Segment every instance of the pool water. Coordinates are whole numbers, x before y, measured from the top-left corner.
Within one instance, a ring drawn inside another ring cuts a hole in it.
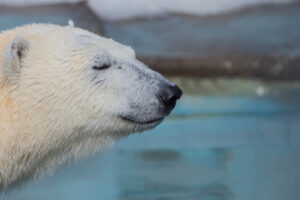
[[[299,185],[300,181],[300,111],[298,91],[300,87],[280,84],[276,86],[268,84],[269,93],[264,96],[258,96],[250,93],[241,95],[192,94],[188,93],[183,96],[172,115],[159,126],[153,130],[138,134],[132,135],[122,140],[109,151],[104,152],[85,160],[67,165],[57,171],[51,176],[38,180],[33,181],[0,195],[0,200],[31,200],[35,199],[76,200],[94,200],[98,199],[113,200],[155,200],[159,199],[198,200],[254,200],[264,200],[268,199],[277,200],[291,200],[300,199]],[[231,81],[236,85],[236,90],[243,89],[242,82]],[[246,87],[251,91],[249,80]],[[208,85],[208,81],[204,81],[206,86]],[[213,80],[210,85],[215,85]],[[229,89],[229,79],[227,83]]]

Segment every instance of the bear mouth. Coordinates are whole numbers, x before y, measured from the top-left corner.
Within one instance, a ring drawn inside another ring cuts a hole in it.
[[[152,124],[161,122],[164,118],[156,118],[148,120],[137,120],[132,117],[128,116],[120,116],[121,119],[127,122],[128,122],[141,125],[150,125]]]

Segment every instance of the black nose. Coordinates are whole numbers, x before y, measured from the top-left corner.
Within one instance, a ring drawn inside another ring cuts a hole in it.
[[[176,85],[167,85],[169,86],[165,86],[159,91],[158,95],[158,99],[159,99],[161,103],[168,112],[172,110],[175,106],[176,105],[176,101],[182,96],[182,90]]]

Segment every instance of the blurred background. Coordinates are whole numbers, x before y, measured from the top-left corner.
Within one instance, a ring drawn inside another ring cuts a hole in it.
[[[30,182],[4,194],[0,193],[0,200],[157,200],[300,200],[300,24],[300,1],[294,0],[90,0],[86,1],[74,0],[0,0],[0,31],[29,23],[50,23],[66,25],[69,19],[73,20],[75,26],[84,28],[133,47],[136,51],[137,57],[152,68],[160,72],[178,84],[185,92],[171,116],[158,127],[153,130],[130,136],[120,142],[111,150],[79,162],[66,165],[55,172],[52,176]]]

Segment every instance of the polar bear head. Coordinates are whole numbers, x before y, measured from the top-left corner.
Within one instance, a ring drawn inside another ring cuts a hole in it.
[[[29,25],[4,32],[0,34],[0,47],[4,48],[0,59],[1,63],[0,80],[0,93],[5,94],[8,103],[1,106],[6,108],[2,113],[6,112],[7,120],[0,119],[8,131],[10,136],[1,136],[10,138],[13,144],[23,152],[34,152],[39,147],[38,157],[49,157],[49,152],[57,158],[59,153],[62,157],[50,163],[45,162],[34,165],[55,165],[66,160],[67,154],[74,158],[83,151],[94,151],[119,138],[134,132],[138,132],[155,127],[169,114],[182,94],[181,90],[174,84],[136,59],[134,52],[131,48],[81,29],[68,26],[64,27],[53,25]],[[33,157],[32,164],[36,163]],[[8,144],[3,142],[3,147]],[[24,157],[21,152],[20,157]]]
[[[48,25],[31,25],[20,28],[14,39],[8,46],[6,50],[6,62],[5,73],[9,84],[17,85],[14,98],[24,105],[31,104],[25,109],[32,109],[49,114],[57,121],[67,122],[78,128],[85,128],[95,132],[104,130],[122,134],[145,130],[156,126],[167,116],[174,107],[177,99],[179,99],[182,93],[178,87],[158,73],[152,70],[136,59],[133,49],[116,42],[111,39],[104,38],[79,28]],[[41,119],[38,113],[33,115]]]

